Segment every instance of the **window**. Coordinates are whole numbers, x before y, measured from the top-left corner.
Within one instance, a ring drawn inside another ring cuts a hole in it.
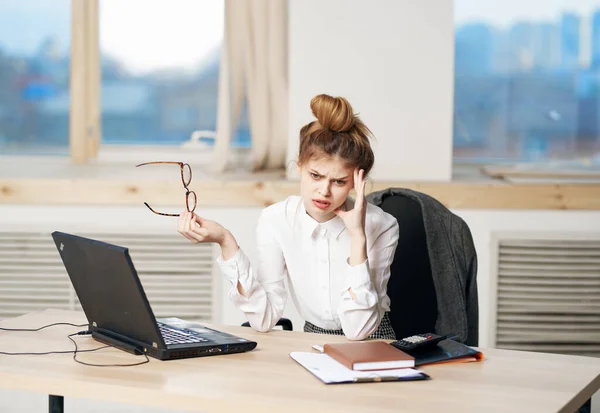
[[[90,64],[99,66],[101,75],[94,81],[100,89],[101,144],[118,145],[165,145],[178,146],[189,139],[193,132],[199,130],[216,131],[219,68],[224,22],[224,0],[126,0],[99,0],[97,8],[87,6],[85,18],[98,23],[99,35],[87,38],[83,50],[93,55],[95,46],[100,48],[100,63],[71,56],[71,18],[75,5],[82,6],[70,0],[21,0],[0,2],[0,153],[22,155],[69,155],[71,121],[85,115],[77,125],[88,125],[89,109],[75,115],[72,104],[82,105],[81,99],[72,101],[70,90],[70,73],[88,73]],[[232,140],[233,147],[249,147],[251,143],[247,113],[244,105],[238,128]],[[207,145],[215,144],[212,133],[203,139]],[[79,98],[89,100],[94,107],[93,97],[84,92]],[[82,27],[87,25],[78,14]]]
[[[101,84],[102,144],[126,144],[177,145],[190,139],[190,134],[196,130],[216,131],[219,66],[224,20],[224,4],[222,0],[175,0],[167,2],[163,0],[100,0],[100,45],[102,77]],[[250,143],[247,122],[243,122],[238,134],[233,139],[233,144]],[[204,138],[208,144],[214,143],[211,138]]]
[[[600,155],[600,1],[578,0],[507,0],[501,4],[490,0],[455,0],[455,49],[454,152],[455,160],[484,162],[505,161],[534,161],[588,159]]]
[[[21,0],[14,2],[5,1],[0,3],[0,154],[67,154],[69,142],[69,76],[70,54],[70,27],[71,5],[70,0]]]

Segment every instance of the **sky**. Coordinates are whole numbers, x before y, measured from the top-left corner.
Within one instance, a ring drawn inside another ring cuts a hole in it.
[[[456,23],[460,25],[472,21],[484,21],[500,27],[503,27],[517,20],[552,21],[557,21],[561,13],[567,11],[574,12],[582,16],[589,16],[596,9],[600,9],[600,0],[454,0],[454,10]]]
[[[100,0],[100,34],[101,50],[112,57],[116,58],[130,71],[137,74],[166,69],[191,69],[221,42],[223,27],[223,0]],[[29,54],[34,53],[43,38],[50,34],[59,42],[59,46],[67,50],[70,36],[70,0],[0,0],[0,48],[10,53]],[[458,25],[472,21],[483,21],[500,27],[505,26],[517,20],[556,21],[562,12],[571,11],[587,17],[600,6],[600,0],[454,0],[455,20]]]
[[[118,60],[130,71],[136,74],[141,74],[156,70],[171,69],[191,69],[221,42],[223,29],[223,0],[100,0],[100,37],[101,51]],[[11,53],[30,55],[35,52],[44,36],[52,35],[58,42],[60,47],[66,50],[70,40],[70,0],[0,0],[0,48]]]
[[[70,0],[0,0],[0,48],[12,54],[30,54],[35,51],[44,37],[51,34],[56,37],[60,44],[68,46],[70,35]]]
[[[590,30],[589,20],[592,14],[600,8],[600,0],[504,0],[500,1],[492,0],[454,0],[454,13],[456,26],[471,22],[485,22],[498,28],[506,28],[517,21],[541,21],[558,23],[561,14],[567,12],[575,13],[582,17],[580,28],[580,62],[583,67],[588,67],[591,57],[589,29]]]
[[[223,0],[100,0],[100,39],[101,49],[124,64],[126,68],[135,73],[166,69],[189,69],[201,61],[204,56],[221,43],[223,30]]]

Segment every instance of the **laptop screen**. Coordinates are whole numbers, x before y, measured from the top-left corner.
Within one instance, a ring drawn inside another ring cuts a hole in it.
[[[107,330],[149,344],[156,343],[160,346],[164,345],[157,326],[155,318],[131,259],[127,248],[114,245],[99,241],[60,232],[53,232],[52,236],[92,330],[97,328]]]

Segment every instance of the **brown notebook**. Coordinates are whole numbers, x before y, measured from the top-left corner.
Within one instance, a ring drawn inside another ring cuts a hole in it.
[[[349,369],[362,371],[369,370],[382,370],[389,369],[410,368],[415,366],[415,358],[383,341],[366,341],[364,342],[338,343],[334,344],[325,344],[323,348],[325,353]]]

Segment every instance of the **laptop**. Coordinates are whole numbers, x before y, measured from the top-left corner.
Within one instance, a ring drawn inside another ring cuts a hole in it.
[[[127,248],[95,240],[61,232],[53,232],[52,236],[88,321],[92,337],[98,341],[116,347],[134,354],[145,354],[161,360],[166,360],[235,353],[250,351],[256,347],[257,343],[234,335],[205,327],[201,324],[190,322],[176,318],[156,319],[149,303],[131,259]]]

